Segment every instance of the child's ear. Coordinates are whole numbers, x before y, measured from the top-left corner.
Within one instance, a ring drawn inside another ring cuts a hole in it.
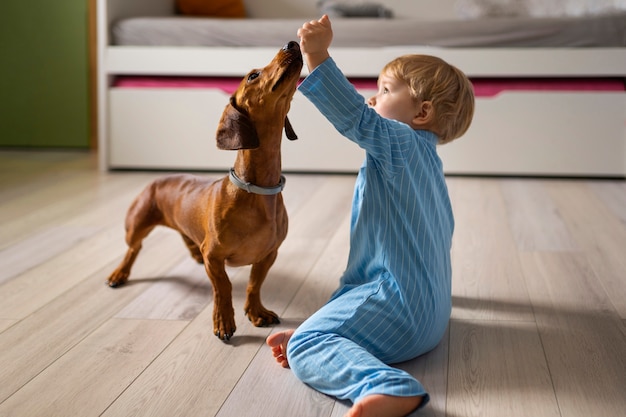
[[[431,101],[423,101],[415,107],[415,114],[412,121],[413,129],[417,129],[430,130],[433,126],[434,121],[435,123],[435,109]]]
[[[423,101],[416,107],[416,114],[414,117],[413,122],[417,127],[421,128],[425,128],[431,125],[434,119],[435,115],[434,108],[431,101]]]

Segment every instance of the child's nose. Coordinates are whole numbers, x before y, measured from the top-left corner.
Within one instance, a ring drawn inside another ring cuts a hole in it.
[[[367,101],[367,104],[372,107],[376,106],[375,105],[375,96],[370,97]]]

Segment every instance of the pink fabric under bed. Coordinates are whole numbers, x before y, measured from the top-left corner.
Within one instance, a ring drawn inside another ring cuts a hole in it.
[[[626,85],[623,79],[613,78],[564,78],[560,79],[548,78],[495,79],[488,78],[472,79],[476,97],[494,97],[504,91],[626,91]],[[218,89],[229,95],[233,93],[241,82],[241,78],[225,77],[165,77],[123,76],[116,79],[113,87],[126,88],[184,88],[207,89]],[[361,89],[376,90],[376,79],[364,79],[358,78],[350,80],[356,88]]]
[[[121,76],[116,78],[113,84],[114,87],[129,88],[185,88],[208,89],[218,89],[230,95],[236,90],[242,79],[231,77],[183,77],[161,76]]]

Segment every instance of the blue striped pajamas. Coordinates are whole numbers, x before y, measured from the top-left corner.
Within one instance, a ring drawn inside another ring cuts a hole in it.
[[[402,396],[424,395],[426,404],[428,395],[419,381],[407,373],[387,365],[414,358],[433,349],[444,335],[451,313],[451,279],[450,250],[454,222],[441,162],[436,151],[437,137],[430,132],[414,130],[405,124],[380,117],[355,90],[330,58],[310,73],[298,88],[339,131],[366,151],[366,157],[356,181],[352,207],[349,260],[339,287],[326,305],[304,322],[290,339],[287,350],[290,367],[299,379],[323,393],[356,402],[368,395],[379,394]]]

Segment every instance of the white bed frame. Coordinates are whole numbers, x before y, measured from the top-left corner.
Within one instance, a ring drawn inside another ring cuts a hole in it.
[[[201,89],[117,88],[112,86],[112,79],[117,75],[228,76],[241,77],[250,69],[268,63],[282,45],[248,48],[133,47],[109,45],[109,29],[112,22],[123,17],[172,15],[174,0],[98,0],[98,105],[100,167],[104,169],[226,170],[234,159],[235,154],[215,148],[214,133],[222,111],[228,100],[228,95],[219,90]],[[488,98],[478,98],[473,125],[463,138],[439,149],[448,174],[626,177],[626,92],[520,92],[510,91]],[[471,77],[626,77],[626,48],[431,48],[420,46],[385,48],[332,48],[332,55],[347,76],[376,78],[383,65],[396,56],[407,53],[426,53],[436,55],[459,67]],[[300,93],[295,93],[289,117],[300,140],[293,143],[282,142],[284,171],[333,172],[356,172],[363,159],[363,152],[348,141],[341,138]],[[275,17],[302,17],[304,21],[316,14],[315,0],[247,0],[247,12],[256,18]],[[400,16],[421,19],[434,19],[452,15],[453,1],[424,2],[421,8],[415,0],[394,0],[383,2]],[[367,97],[372,91],[360,91]]]

